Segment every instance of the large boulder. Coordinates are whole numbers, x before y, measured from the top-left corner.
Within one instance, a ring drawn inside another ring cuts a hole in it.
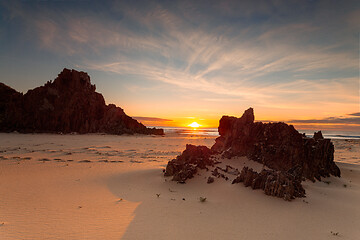
[[[270,123],[254,122],[254,113],[252,108],[247,109],[241,118],[224,116],[220,119],[220,123],[218,129],[220,135],[216,140],[215,144],[209,149],[204,146],[199,146],[187,145],[185,151],[175,159],[169,161],[165,172],[165,176],[174,176],[173,180],[184,182],[186,180],[193,177],[197,172],[197,168],[207,168],[207,166],[213,166],[218,162],[211,157],[211,155],[219,154],[224,158],[230,158],[236,156],[245,156],[268,167],[270,169],[265,169],[258,173],[251,169],[244,167],[241,172],[228,165],[225,169],[217,167],[212,171],[212,175],[229,180],[225,174],[238,174],[233,183],[243,182],[245,186],[250,186],[254,189],[260,189],[264,190],[265,194],[282,198],[289,201],[294,198],[299,197],[305,197],[305,191],[301,184],[301,180],[309,179],[313,181],[332,175],[340,177],[340,170],[336,165],[334,161],[334,146],[329,139],[324,139],[321,132],[316,132],[312,138],[299,133],[293,126],[281,122],[277,123]],[[212,182],[213,178],[209,178],[207,182]]]
[[[0,131],[5,132],[17,131],[27,133],[31,132],[68,133],[74,132],[83,133],[95,133],[122,134],[126,133],[131,134],[137,133],[144,134],[155,134],[160,135],[164,134],[163,129],[154,129],[148,128],[134,119],[126,115],[123,109],[112,104],[106,105],[103,96],[95,91],[96,87],[90,83],[90,78],[87,73],[74,70],[64,69],[53,82],[49,81],[43,86],[30,90],[24,95],[12,89],[4,84],[0,84]]]
[[[282,122],[276,123],[270,123],[254,122],[253,108],[248,108],[241,118],[223,116],[220,121],[219,130],[220,137],[216,138],[216,142],[211,149],[215,152],[220,153],[227,157],[238,156],[246,156],[250,159],[258,162],[274,170],[287,171],[291,169],[295,166],[301,166],[302,172],[302,176],[311,180],[319,179],[332,175],[340,177],[340,170],[334,162],[334,147],[330,140],[323,138],[321,132],[315,133],[315,137],[311,138],[299,133],[293,126]]]

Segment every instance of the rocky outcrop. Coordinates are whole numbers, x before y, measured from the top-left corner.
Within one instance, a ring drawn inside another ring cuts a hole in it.
[[[90,83],[90,78],[87,73],[74,70],[64,69],[53,82],[49,81],[43,86],[30,90],[24,95],[3,84],[0,84],[0,131],[5,132],[17,131],[27,133],[39,132],[58,133],[58,132],[67,133],[75,132],[80,133],[89,133],[128,134],[140,133],[141,134],[153,134],[160,135],[164,134],[162,129],[148,128],[134,119],[126,115],[123,109],[112,104],[106,105],[103,96],[95,91],[96,87]]]
[[[249,186],[253,189],[262,189],[265,193],[267,195],[283,198],[285,200],[290,201],[295,198],[305,197],[305,191],[301,184],[301,179],[297,176],[287,172],[271,170],[263,170],[259,173],[255,172],[252,168],[244,167],[238,177],[234,179],[232,183],[238,183],[242,182],[247,187]]]
[[[314,181],[332,175],[340,177],[340,170],[334,162],[334,147],[329,139],[324,139],[321,132],[316,132],[312,138],[307,137],[303,134],[300,134],[292,125],[288,125],[284,123],[270,123],[254,122],[254,117],[253,108],[246,110],[241,118],[222,116],[218,129],[220,136],[216,140],[215,144],[209,149],[204,146],[199,146],[187,145],[185,151],[175,159],[169,161],[165,172],[165,176],[174,176],[172,180],[183,182],[192,177],[196,174],[198,168],[203,169],[218,163],[211,155],[219,154],[224,158],[230,158],[236,156],[245,156],[268,167],[268,170],[263,170],[259,173],[251,169],[244,167],[241,172],[227,164],[225,169],[219,167],[213,168],[212,175],[218,178],[229,180],[229,175],[236,175],[233,183],[243,182],[245,186],[250,186],[254,189],[260,189],[264,190],[265,194],[282,198],[289,201],[297,197],[305,197],[305,191],[301,184],[301,181],[307,179]],[[208,183],[212,183],[215,178],[209,176]]]
[[[185,183],[186,180],[192,178],[196,174],[198,169],[205,169],[209,166],[214,166],[215,162],[211,157],[212,153],[210,149],[205,146],[196,146],[189,144],[187,144],[185,149],[181,155],[177,156],[177,158],[172,160],[168,162],[164,175],[167,176],[173,176],[172,180],[181,183]]]
[[[321,132],[315,133],[313,138],[306,137],[298,132],[292,125],[288,125],[284,123],[270,123],[254,122],[253,108],[248,108],[241,118],[224,116],[221,118],[218,130],[220,135],[211,149],[215,152],[220,153],[229,158],[233,156],[246,156],[250,159],[258,162],[272,169],[286,172],[296,166],[301,166],[301,175],[306,178],[312,180],[319,179],[332,175],[340,177],[340,171],[334,162],[334,147],[330,140],[323,138]]]

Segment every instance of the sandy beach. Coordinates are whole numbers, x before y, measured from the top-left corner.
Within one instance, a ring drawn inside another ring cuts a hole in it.
[[[360,234],[358,226],[360,222],[360,184],[359,141],[335,140],[335,158],[342,172],[342,178],[331,177],[322,182],[304,182],[307,197],[289,202],[265,195],[262,191],[255,191],[238,184],[233,185],[223,179],[217,179],[211,184],[206,184],[206,178],[212,173],[204,171],[184,184],[178,184],[163,176],[163,170],[167,162],[183,151],[186,143],[210,146],[214,143],[214,137],[171,134],[165,137],[155,136],[70,135],[28,134],[9,134],[1,133],[0,138],[0,239],[333,239],[357,239]],[[243,157],[226,160],[235,166],[249,165],[254,169],[262,166]],[[205,202],[200,202],[199,197],[207,198]]]

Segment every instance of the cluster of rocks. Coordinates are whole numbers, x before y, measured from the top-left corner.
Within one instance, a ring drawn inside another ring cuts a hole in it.
[[[321,180],[321,177],[328,177],[332,175],[340,177],[340,170],[334,162],[334,146],[329,139],[324,139],[320,131],[312,138],[307,137],[303,134],[301,134],[292,126],[281,122],[277,123],[270,123],[254,122],[253,108],[248,108],[241,118],[225,116],[221,118],[218,130],[220,135],[211,149],[216,153],[220,153],[225,157],[230,158],[234,156],[245,156],[252,160],[256,161],[274,170],[287,171],[291,169],[295,166],[301,166],[301,172],[302,176],[313,181],[316,179]]]
[[[187,144],[185,149],[181,155],[177,156],[177,158],[172,160],[168,162],[164,175],[167,176],[173,176],[172,180],[181,183],[185,183],[186,180],[192,178],[196,174],[198,169],[207,169],[208,166],[213,166],[217,163],[212,157],[212,153],[211,149],[210,149],[205,146],[196,146],[189,144]]]
[[[39,132],[58,133],[71,133],[73,132],[82,133],[135,134],[133,133],[163,135],[163,129],[148,128],[134,119],[125,114],[124,110],[112,104],[106,105],[103,96],[95,91],[96,87],[90,83],[90,78],[87,73],[74,70],[64,69],[53,82],[49,81],[43,86],[30,90],[25,94],[20,93],[4,84],[0,83],[0,131],[5,132],[10,132],[15,131],[27,133]]]
[[[221,177],[228,181],[228,177],[223,173],[235,173],[238,175],[232,183],[243,182],[245,186],[250,186],[254,189],[263,189],[265,194],[290,200],[297,197],[305,197],[305,191],[301,185],[301,181],[308,179],[312,181],[316,179],[320,181],[322,177],[328,177],[332,175],[340,177],[340,170],[334,162],[334,146],[329,139],[324,139],[321,132],[318,132],[311,138],[299,133],[293,126],[283,123],[270,123],[254,122],[253,108],[246,110],[241,118],[225,116],[221,118],[218,129],[220,136],[216,140],[215,144],[209,149],[204,146],[199,146],[187,145],[186,150],[179,156],[169,162],[165,172],[165,176],[174,176],[172,180],[184,182],[187,179],[192,177],[196,173],[198,168],[203,169],[218,163],[210,155],[220,154],[223,158],[240,157],[245,156],[249,159],[260,163],[269,168],[258,173],[251,169],[244,167],[241,172],[228,166],[224,170],[218,167],[213,170],[213,176]],[[208,177],[208,183],[212,183],[214,179]]]
[[[249,186],[253,189],[262,189],[266,195],[275,196],[283,199],[289,201],[297,197],[305,197],[305,191],[301,184],[301,180],[299,177],[288,172],[269,170],[264,169],[259,173],[248,167],[244,167],[239,175],[234,179],[232,183],[238,183],[242,182],[247,187]]]
[[[234,175],[236,176],[240,174],[239,170],[227,164],[225,168],[218,167],[218,166],[212,171],[212,175],[218,178],[222,178],[226,180],[227,182],[229,179],[230,178],[226,175]]]

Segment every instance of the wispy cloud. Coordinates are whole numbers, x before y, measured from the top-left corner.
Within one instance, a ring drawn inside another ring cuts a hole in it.
[[[97,5],[100,10],[85,5],[83,9],[55,8],[50,3],[31,6],[22,2],[3,4],[8,11],[9,21],[20,21],[26,30],[23,34],[33,40],[37,47],[68,59],[85,70],[92,70],[115,73],[121,81],[125,81],[131,76],[164,86],[165,93],[169,89],[179,89],[183,95],[191,95],[194,99],[193,104],[204,102],[224,104],[229,104],[284,109],[327,109],[327,114],[332,111],[356,111],[359,104],[358,57],[353,37],[358,25],[358,6],[350,1],[341,5],[341,13],[336,6],[328,7],[326,1],[318,1],[312,4],[295,3],[291,1],[264,1],[257,5],[250,1],[214,1],[195,3],[190,1],[146,2],[128,4],[117,1],[108,1],[105,6]],[[111,13],[103,14],[104,9],[111,9]],[[198,95],[199,91],[206,92],[208,96]],[[214,109],[215,113],[223,109]]]

